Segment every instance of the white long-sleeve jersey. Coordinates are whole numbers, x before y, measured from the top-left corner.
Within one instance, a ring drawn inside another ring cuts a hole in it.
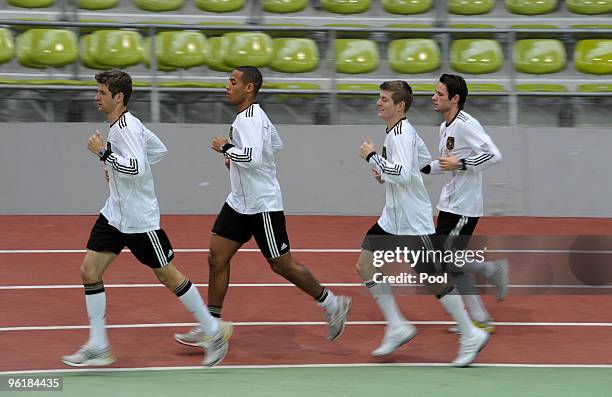
[[[230,136],[231,144],[224,151],[224,155],[231,160],[230,165],[230,173],[231,191],[226,201],[236,212],[243,214],[253,214],[274,211],[282,211],[283,207],[281,189],[276,177],[276,169],[274,154],[284,147],[276,129],[259,104],[255,103],[238,114],[230,129]]]
[[[107,218],[109,223],[123,233],[142,233],[160,229],[160,213],[157,199],[155,193],[153,176],[149,165],[159,162],[167,153],[167,149],[159,138],[142,124],[140,120],[128,112],[124,112],[116,122],[111,125],[107,140],[107,147],[111,149],[112,153],[106,160],[109,176],[109,182],[110,194],[105,205],[100,212]]]
[[[420,235],[431,234],[435,232],[431,203],[423,182],[420,169],[431,162],[431,157],[426,146],[411,124],[404,118],[393,127],[387,131],[382,153],[371,155],[367,161],[380,173],[382,181],[386,183],[386,203],[378,222],[379,226],[388,233],[396,235]]]
[[[449,176],[442,189],[437,207],[439,210],[469,217],[479,217],[484,215],[483,192],[483,179],[481,171],[493,165],[502,161],[502,155],[497,147],[478,121],[465,111],[460,110],[453,121],[448,125],[443,121],[440,127],[440,138],[439,149],[440,157],[447,157],[447,150],[452,152],[455,157],[463,161],[466,169],[446,172]],[[439,162],[436,160],[431,163],[431,174],[441,173]]]

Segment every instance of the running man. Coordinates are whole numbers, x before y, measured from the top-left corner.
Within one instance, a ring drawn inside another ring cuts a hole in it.
[[[229,285],[230,260],[242,245],[254,237],[261,252],[267,260],[273,271],[291,282],[314,299],[324,310],[328,325],[328,339],[332,341],[337,339],[344,330],[346,319],[351,307],[351,298],[344,296],[336,296],[330,289],[324,288],[308,269],[292,257],[286,227],[280,186],[277,180],[274,154],[284,147],[275,127],[261,107],[256,103],[257,95],[263,81],[260,71],[256,67],[242,66],[232,70],[226,88],[226,95],[238,113],[230,129],[229,139],[224,136],[217,136],[212,140],[211,149],[223,155],[230,174],[231,191],[213,226],[208,259],[209,271],[208,304],[212,314],[220,317],[222,305]],[[197,327],[187,333],[174,335],[179,344],[192,345],[200,336],[201,330]]]
[[[502,161],[501,153],[478,121],[463,109],[468,93],[467,85],[464,79],[457,75],[443,74],[440,78],[432,98],[434,110],[442,114],[443,120],[440,127],[439,158],[421,170],[426,174],[437,174],[444,173],[449,177],[442,189],[437,207],[439,211],[436,228],[436,235],[446,239],[446,249],[465,249],[469,239],[473,233],[480,217],[483,216],[483,170]],[[476,290],[476,275],[481,274],[496,287],[496,295],[498,302],[505,298],[508,288],[508,268],[506,259],[490,262],[476,262],[466,263],[462,273],[454,273],[455,281],[475,324],[489,333],[495,332],[491,317]],[[451,332],[456,332],[456,328],[451,327]]]
[[[225,357],[228,347],[228,340],[232,332],[232,325],[221,321],[211,316],[195,286],[173,264],[174,253],[167,235],[160,227],[160,213],[155,191],[151,165],[159,162],[167,153],[166,147],[157,136],[143,125],[127,108],[132,90],[132,80],[128,73],[117,70],[100,72],[95,77],[97,85],[96,103],[100,112],[104,113],[110,128],[107,141],[99,130],[89,138],[87,148],[104,163],[105,177],[109,184],[110,194],[91,232],[87,246],[87,251],[80,270],[85,292],[85,300],[90,326],[89,340],[76,353],[62,357],[62,363],[73,366],[98,366],[109,365],[114,362],[106,330],[106,297],[103,279],[104,272],[126,245],[140,262],[151,268],[159,281],[175,294],[196,319],[203,331],[194,344],[205,349],[204,366],[215,366]]]
[[[417,244],[409,246],[413,250],[434,250],[432,239],[434,231],[432,207],[419,170],[432,160],[422,140],[405,116],[413,100],[411,87],[405,81],[388,81],[381,84],[377,104],[379,117],[386,123],[386,135],[382,152],[378,154],[370,138],[361,145],[360,154],[371,166],[373,175],[377,182],[386,184],[386,203],[379,220],[370,229],[363,240],[361,253],[356,265],[357,271],[380,308],[387,322],[384,338],[380,346],[371,353],[375,356],[384,356],[392,353],[399,347],[408,342],[416,335],[416,328],[403,317],[394,298],[390,284],[375,278],[374,253],[385,239],[397,241],[397,236]],[[474,325],[467,314],[463,303],[454,286],[447,283],[427,284],[431,292],[436,295],[440,303],[458,324],[461,336],[459,353],[453,362],[453,366],[462,367],[470,365],[488,341],[489,335]],[[415,265],[416,273],[440,274],[439,264],[425,261]],[[382,244],[383,249],[390,249],[386,244]]]

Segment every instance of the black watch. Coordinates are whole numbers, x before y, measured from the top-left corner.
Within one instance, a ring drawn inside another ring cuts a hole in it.
[[[459,169],[462,170],[467,170],[466,162],[465,159],[461,159],[460,161],[460,165]]]
[[[101,159],[104,155],[106,151],[107,150],[103,148],[101,149],[97,152],[97,156]]]

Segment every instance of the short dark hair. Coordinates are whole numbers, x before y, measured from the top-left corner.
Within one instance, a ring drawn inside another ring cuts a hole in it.
[[[439,81],[446,86],[448,93],[449,100],[453,98],[455,95],[459,95],[458,107],[461,111],[464,107],[465,102],[468,95],[468,90],[467,85],[463,77],[458,75],[446,74],[442,74]]]
[[[115,69],[101,72],[95,75],[96,82],[99,84],[106,84],[113,97],[120,92],[124,94],[123,101],[123,105],[127,107],[132,91],[132,80],[129,74],[120,70]]]
[[[398,104],[400,102],[404,102],[405,106],[405,112],[407,112],[411,105],[413,101],[413,95],[411,86],[406,82],[401,80],[385,81],[379,86],[380,90],[388,91],[392,93],[391,97],[394,104]]]
[[[256,95],[261,87],[263,82],[263,78],[261,73],[257,67],[249,66],[240,66],[233,69],[237,70],[243,73],[242,80],[245,85],[249,83],[253,83],[255,88],[254,94]]]

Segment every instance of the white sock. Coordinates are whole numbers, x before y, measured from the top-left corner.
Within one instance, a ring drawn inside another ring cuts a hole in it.
[[[86,345],[99,348],[105,348],[109,346],[109,343],[106,330],[106,315],[105,311],[106,307],[106,299],[105,292],[103,291],[91,294],[86,294],[85,297],[86,307],[89,319],[90,328],[88,344]]]
[[[457,323],[460,332],[463,337],[472,337],[472,332],[475,328],[466,310],[462,300],[456,289],[439,299],[440,303]]]
[[[388,328],[393,328],[403,326],[406,320],[401,313],[395,299],[391,288],[388,283],[376,283],[372,281],[364,283],[376,301],[388,324]]]
[[[480,297],[477,293],[476,288],[475,275],[468,270],[463,273],[454,277],[457,289],[459,290],[472,319],[482,322],[486,321],[490,317]]]
[[[479,295],[463,295],[462,297],[469,312],[471,318],[475,320],[480,322],[484,322],[489,319],[489,314],[486,309]]]
[[[338,308],[337,298],[329,288],[325,288],[322,295],[321,300],[317,300],[317,303],[322,307],[323,307],[326,312],[331,313],[337,310]]]
[[[189,282],[190,286],[186,292],[179,296],[177,295],[179,299],[192,314],[199,323],[204,334],[209,335],[214,335],[219,329],[219,321],[211,315],[206,306],[205,306],[200,294],[195,286]]]

